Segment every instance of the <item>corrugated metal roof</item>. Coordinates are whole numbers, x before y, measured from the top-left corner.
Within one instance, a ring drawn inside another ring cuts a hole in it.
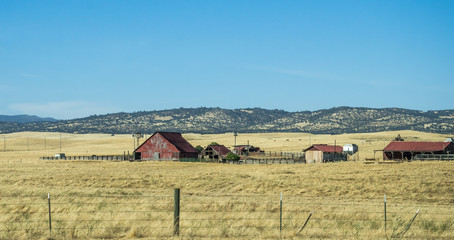
[[[384,151],[391,152],[393,151],[398,152],[429,152],[442,151],[452,142],[412,142],[398,141],[394,141],[390,143],[384,148]]]
[[[339,153],[343,152],[343,147],[341,146],[335,145],[317,144],[316,145],[312,145],[312,146],[304,150],[304,152],[309,151],[320,151],[328,153],[332,153],[335,152]]]
[[[211,148],[218,152],[218,154],[222,155],[226,155],[231,151],[228,148],[223,145],[210,145]]]
[[[156,132],[156,133],[152,135],[159,134],[162,136],[175,146],[180,152],[193,153],[197,153],[197,150],[188,142],[182,137],[181,133],[173,132]]]
[[[246,148],[246,146],[235,146],[235,148],[233,148],[237,151],[240,151]]]

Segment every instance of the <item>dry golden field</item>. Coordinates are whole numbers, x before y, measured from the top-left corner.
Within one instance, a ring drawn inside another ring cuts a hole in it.
[[[132,152],[137,143],[130,134],[112,136],[109,134],[72,134],[21,132],[22,133],[5,134],[0,136],[0,157],[0,161],[17,161],[34,162],[38,161],[39,156],[52,156],[56,153],[63,152],[67,155],[106,155],[117,154],[121,155],[126,151]],[[442,141],[451,136],[447,135],[409,131],[399,131],[397,132],[387,132],[333,135],[313,135],[305,133],[274,133],[252,134],[240,134],[237,138],[237,145],[250,143],[249,144],[260,147],[263,150],[273,152],[299,152],[313,144],[335,144],[343,146],[344,144],[353,143],[359,145],[359,160],[363,160],[366,158],[373,158],[374,154],[373,150],[378,150],[382,149],[394,138],[399,134],[407,141]],[[232,133],[224,134],[184,134],[185,139],[189,141],[193,146],[200,145],[204,147],[213,142],[217,142],[231,148],[234,144],[234,138]],[[381,154],[377,151],[376,158],[382,158]],[[7,152],[1,152],[5,149]]]
[[[364,134],[328,135],[311,135],[310,143],[356,143],[360,148],[360,161],[322,164],[266,165],[247,165],[204,163],[83,161],[40,161],[38,156],[51,156],[60,151],[60,133],[18,133],[6,135],[6,152],[0,152],[0,239],[216,239],[299,239],[303,238],[328,239],[396,239],[400,238],[421,239],[454,239],[454,162],[407,162],[399,164],[365,164],[361,159],[373,157],[373,150],[380,149],[399,133],[407,140],[442,141],[448,136],[407,131]],[[132,151],[135,143],[130,135],[115,135],[91,134],[83,135],[61,134],[61,151],[69,155],[86,155],[121,154],[125,151]],[[309,135],[297,133],[272,133],[268,134],[239,134],[237,144],[249,143],[268,151],[298,152],[309,145]],[[214,141],[229,146],[233,145],[233,134],[208,135],[185,134],[185,138],[193,145],[205,146]],[[173,236],[173,192],[176,187],[181,189],[181,208],[180,237]],[[52,231],[49,231],[49,222],[47,192],[51,197]],[[387,226],[385,231],[383,194],[387,194]],[[282,219],[282,231],[280,231],[280,196],[281,192],[283,196]],[[418,208],[420,212],[409,229],[405,231]],[[304,229],[300,232],[311,211],[315,211]],[[5,146],[0,137],[0,150]]]

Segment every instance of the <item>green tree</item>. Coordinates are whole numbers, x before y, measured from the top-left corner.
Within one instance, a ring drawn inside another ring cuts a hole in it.
[[[231,152],[229,152],[226,157],[226,160],[231,161],[236,161],[240,160],[240,156],[235,154]]]
[[[199,153],[203,151],[204,150],[202,146],[198,145],[194,148],[199,152]]]
[[[220,145],[216,142],[210,142],[212,143],[208,145]]]

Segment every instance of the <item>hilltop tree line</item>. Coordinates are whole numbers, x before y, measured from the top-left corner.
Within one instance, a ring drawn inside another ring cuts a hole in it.
[[[75,133],[105,133],[118,134],[139,132],[146,133],[152,133],[156,131],[173,131],[185,133],[199,133],[204,134],[234,132],[254,133],[267,132],[308,132],[316,134],[336,134],[404,130],[410,130],[448,134],[454,134],[454,110],[432,111],[425,112],[413,110],[393,108],[376,109],[370,108],[340,107],[316,111],[289,112],[281,110],[270,110],[258,108],[239,109],[205,108],[184,108],[156,111],[146,111],[130,113],[116,113],[69,120],[25,123],[0,122],[0,133],[7,133],[25,131],[60,132]]]

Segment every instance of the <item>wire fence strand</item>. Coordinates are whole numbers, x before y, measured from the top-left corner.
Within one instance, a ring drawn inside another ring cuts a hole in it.
[[[454,239],[454,205],[442,205],[394,203],[387,205],[386,220],[383,200],[359,199],[347,202],[342,198],[310,198],[295,200],[298,196],[288,196],[281,206],[277,197],[273,195],[244,195],[225,194],[221,195],[181,195],[182,201],[178,219],[181,226],[180,236],[191,238],[249,238],[274,239],[281,236],[293,238],[299,234],[305,238],[381,238],[391,237],[409,226],[410,221],[414,215],[416,220],[402,238],[418,239],[423,238]],[[0,196],[0,200],[6,200],[0,204],[0,239],[41,238],[50,234],[64,238],[116,238],[128,233],[134,236],[149,237],[161,236],[165,238],[173,235],[174,223],[174,196],[162,195],[138,194],[138,196],[118,195],[100,195],[94,196],[75,193],[71,196],[55,195],[49,200],[45,194],[34,196]],[[417,209],[422,209],[416,219],[415,213]],[[299,231],[306,221],[304,230]],[[309,220],[308,216],[312,211],[313,215]],[[314,201],[306,202],[310,199]]]

